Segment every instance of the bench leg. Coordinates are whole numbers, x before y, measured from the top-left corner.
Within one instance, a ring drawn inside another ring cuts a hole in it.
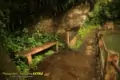
[[[70,36],[70,32],[68,30],[66,33],[66,41],[68,48],[69,46],[70,41],[69,43],[70,40],[69,38],[70,38],[69,34]]]
[[[31,64],[32,62],[32,56],[30,55],[27,56],[28,64]]]
[[[56,44],[56,52],[58,52],[59,48],[58,41]]]

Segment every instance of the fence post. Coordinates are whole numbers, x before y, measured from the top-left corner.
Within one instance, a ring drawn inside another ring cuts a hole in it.
[[[59,42],[57,40],[56,45],[56,52],[58,52],[59,48]]]
[[[66,41],[68,48],[69,46],[70,40],[69,36],[70,38],[70,34],[68,29],[66,35],[67,41],[67,43]]]
[[[28,64],[31,64],[32,60],[32,56],[31,55],[27,55]]]
[[[111,63],[113,60],[115,63],[117,67],[119,58],[118,54],[109,54],[106,62],[107,64],[106,65],[106,69],[105,80],[116,80],[117,78],[117,72],[115,68]]]

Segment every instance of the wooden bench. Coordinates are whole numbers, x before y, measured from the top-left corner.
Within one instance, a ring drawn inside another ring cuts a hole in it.
[[[58,42],[48,42],[40,46],[35,47],[29,50],[18,53],[18,54],[27,58],[28,62],[28,64],[31,64],[32,60],[32,55],[33,55],[44,50],[49,48],[55,45],[56,45],[56,51],[58,51]]]

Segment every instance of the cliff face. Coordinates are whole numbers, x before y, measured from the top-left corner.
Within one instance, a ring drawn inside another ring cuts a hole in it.
[[[89,13],[90,6],[86,4],[81,4],[69,10],[65,13],[60,15],[61,16],[57,16],[53,18],[46,18],[48,17],[41,19],[40,17],[40,20],[34,25],[32,26],[37,28],[44,32],[57,32],[58,33],[63,31],[64,30],[69,30],[73,28],[82,26],[87,17],[88,11]]]
[[[71,30],[70,35],[71,39],[70,37],[71,40],[73,36],[75,36],[75,34],[73,35],[72,33],[74,33],[73,30],[77,29],[77,30],[81,27],[82,27],[83,24],[87,18],[88,12],[89,14],[90,6],[87,4],[81,4],[79,5],[75,7],[74,7],[63,14],[60,14],[60,15],[53,18],[48,18],[48,17],[41,19],[37,22],[38,23],[32,26],[34,27],[30,29],[33,31],[36,29],[34,28],[36,28],[40,30],[42,32],[47,33],[51,33],[55,34],[55,33],[59,34],[62,39],[66,40],[66,32],[67,30]]]
[[[67,15],[66,13],[63,19],[63,25],[65,29],[67,29],[71,30],[77,27],[81,27],[86,19],[87,17],[87,15],[89,11],[89,5],[79,5],[81,6],[77,6],[69,11],[68,11]],[[65,27],[66,26],[68,27]]]

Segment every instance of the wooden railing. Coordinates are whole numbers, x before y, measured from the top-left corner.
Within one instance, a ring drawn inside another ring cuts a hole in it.
[[[31,64],[32,60],[32,55],[33,55],[44,50],[49,48],[55,45],[56,45],[56,51],[58,51],[58,42],[49,42],[42,45],[43,46],[38,46],[33,48],[26,51],[23,51],[19,53],[18,54],[27,58],[28,62],[28,64]]]
[[[98,30],[97,34],[98,42],[99,51],[100,51],[99,55],[100,55],[101,69],[102,80],[116,80],[117,76],[117,71],[120,72],[120,67],[118,67],[119,57],[119,53],[118,53],[114,51],[108,50],[107,45],[106,47],[105,43],[103,39],[103,36],[99,30]],[[102,52],[103,50],[104,52],[105,53]]]

